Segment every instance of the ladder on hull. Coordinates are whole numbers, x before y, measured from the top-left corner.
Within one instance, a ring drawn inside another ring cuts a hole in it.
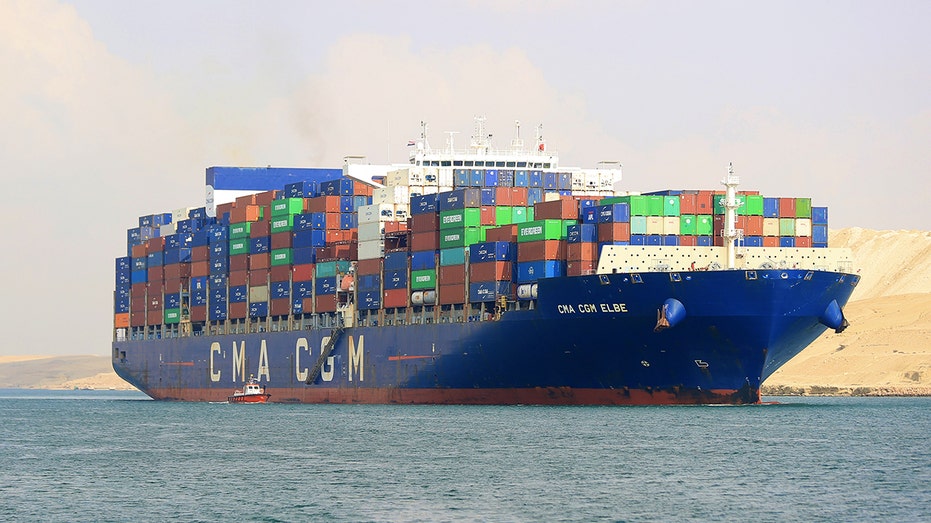
[[[311,370],[305,382],[306,385],[313,384],[321,371],[323,364],[329,356],[345,329],[345,326],[339,326],[331,332],[330,338],[321,352],[320,356]]]

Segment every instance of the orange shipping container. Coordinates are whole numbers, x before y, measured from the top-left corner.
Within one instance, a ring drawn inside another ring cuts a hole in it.
[[[512,280],[512,263],[503,261],[491,261],[472,264],[469,267],[470,282],[501,281]]]
[[[680,214],[698,214],[697,209],[697,194],[679,194],[679,210]]]
[[[595,270],[595,263],[592,261],[569,261],[567,264],[567,276],[579,276],[593,274]]]
[[[630,241],[630,223],[624,222],[614,222],[610,223],[598,223],[598,242]]]
[[[567,261],[593,261],[596,259],[597,249],[597,244],[592,242],[582,242],[578,243],[571,243],[567,244]]]
[[[763,238],[763,247],[779,247],[779,237],[767,236]]]
[[[209,276],[210,272],[210,263],[207,261],[200,262],[195,262],[191,264],[191,277],[200,277]]]
[[[114,323],[114,328],[128,328],[130,325],[130,313],[119,313],[115,314]]]
[[[439,286],[455,284],[464,285],[465,281],[466,270],[465,265],[452,265],[448,266],[443,266],[439,267]]]
[[[383,294],[383,308],[398,308],[407,307],[408,303],[408,289],[404,288],[398,289],[385,290]]]
[[[549,219],[559,219],[563,220],[572,219],[578,219],[579,205],[577,201],[573,199],[561,199],[553,201],[539,202],[534,205],[534,220]]]
[[[192,322],[203,322],[207,321],[207,305],[201,306],[192,306],[190,309],[190,318]]]
[[[270,265],[270,253],[262,253],[258,254],[249,254],[249,270],[254,271],[258,269],[267,269]]]
[[[307,199],[306,206],[308,212],[315,213],[323,212],[326,213],[340,213],[340,196],[319,196],[317,197]],[[337,217],[337,227],[338,225],[338,215]]]
[[[810,248],[812,245],[812,238],[807,236],[799,236],[795,238],[795,246],[802,248]]]
[[[147,243],[143,243],[138,245],[133,245],[131,251],[131,256],[134,258],[143,258],[147,256]]]

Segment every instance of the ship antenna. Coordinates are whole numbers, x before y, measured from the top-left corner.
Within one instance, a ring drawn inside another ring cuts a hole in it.
[[[511,143],[512,149],[514,153],[518,153],[522,152],[523,147],[523,143],[520,137],[520,122],[515,120],[515,137]]]
[[[736,196],[736,189],[739,184],[739,177],[734,174],[733,165],[729,163],[727,178],[721,182],[726,188],[725,197],[720,201],[725,210],[725,222],[724,227],[721,233],[727,256],[727,268],[732,269],[736,268],[736,248],[735,241],[738,241],[742,236],[742,231],[737,230],[736,225],[736,211],[740,204]]]
[[[426,122],[421,121],[421,137],[423,145],[425,151],[429,152],[430,148],[427,139],[427,130],[428,126]]]
[[[449,154],[455,154],[454,139],[454,135],[459,133],[457,131],[445,131],[448,136],[447,141],[447,148]]]

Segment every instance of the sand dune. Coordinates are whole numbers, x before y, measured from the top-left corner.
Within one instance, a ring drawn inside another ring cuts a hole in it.
[[[766,381],[763,392],[769,394],[916,394],[931,395],[931,231],[879,231],[857,228],[830,231],[830,246],[852,248],[856,270],[863,277],[844,312],[852,324],[843,334],[827,332]],[[20,356],[0,356],[0,381],[8,387],[29,388],[132,388],[113,373],[108,356],[66,356],[24,355]]]

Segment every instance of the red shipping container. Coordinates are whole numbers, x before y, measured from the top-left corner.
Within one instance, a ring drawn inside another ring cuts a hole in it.
[[[248,284],[251,286],[262,286],[268,284],[269,273],[267,269],[257,269],[249,272],[249,279]]]
[[[249,270],[249,254],[237,254],[229,257],[229,271]]]
[[[511,187],[495,187],[495,204],[498,206],[511,206]]]
[[[313,312],[314,305],[314,299],[309,297],[302,299],[302,306],[303,314],[309,314]]]
[[[229,303],[228,308],[229,308],[228,315],[229,319],[243,319],[247,317],[248,313],[248,303],[244,302],[239,302],[237,303]]]
[[[192,306],[190,309],[190,320],[193,322],[203,322],[207,321],[207,305],[201,306]]]
[[[202,262],[195,262],[191,264],[191,277],[200,277],[209,276],[210,272],[210,264],[207,260]]]
[[[283,298],[279,299],[274,299],[270,300],[269,305],[269,311],[270,315],[274,316],[278,316],[289,315],[291,311],[291,300],[288,298]]]
[[[763,238],[763,247],[779,247],[780,242],[779,237],[767,236]]]
[[[723,230],[724,229],[725,219],[724,215],[714,215],[713,220],[713,236],[720,238]]]
[[[318,295],[314,298],[315,302],[315,311],[319,313],[324,312],[335,312],[337,309],[337,298],[336,294],[331,294],[329,295]]]
[[[594,261],[569,261],[566,268],[567,276],[579,276],[593,274],[596,268]]]
[[[319,196],[317,197],[306,199],[306,205],[308,212],[314,213],[318,213],[322,212],[327,213],[340,213],[340,196]],[[337,217],[337,225],[338,223],[338,215]]]
[[[189,279],[171,278],[173,279],[166,279],[164,289],[165,289],[165,293],[169,294],[178,293],[188,288]]]
[[[254,193],[252,194],[244,195],[236,198],[234,201],[234,207],[249,205],[256,205],[256,194]]]
[[[431,231],[429,232],[413,232],[411,235],[411,251],[417,251],[434,250],[438,249],[439,241],[439,231]]]
[[[187,263],[181,263],[177,264],[164,265],[164,278],[165,280],[181,278],[187,278],[191,276],[191,264]]]
[[[598,242],[630,241],[630,224],[626,222],[613,222],[609,223],[599,223],[597,228],[598,232]]]
[[[699,191],[696,197],[696,205],[695,214],[709,215],[714,214],[713,192],[709,191]]]
[[[269,271],[270,281],[290,281],[291,273],[291,265],[279,265],[270,267]]]
[[[143,243],[138,245],[133,245],[131,249],[131,257],[136,258],[145,258],[147,255],[147,243]]]
[[[146,240],[146,245],[147,253],[152,253],[164,250],[164,238],[162,237],[149,238],[151,239]]]
[[[512,188],[506,188],[510,193],[509,195],[510,203],[506,205],[514,206],[528,206],[529,188],[523,187],[510,187]],[[498,201],[496,200],[497,205],[503,205]]]
[[[411,217],[411,231],[415,233],[437,231],[439,228],[439,215],[436,213],[426,213],[424,214],[416,214]]]
[[[503,281],[512,280],[512,263],[503,261],[491,261],[472,264],[469,267],[470,282]]]
[[[163,312],[160,308],[158,311],[149,310],[146,315],[146,323],[149,325],[159,325],[163,324]]]
[[[449,266],[443,266],[439,267],[439,277],[438,282],[440,286],[455,284],[464,285],[465,283],[466,270],[465,265],[451,265]]]
[[[697,194],[688,194],[684,193],[679,195],[679,208],[680,214],[698,214],[697,209]]]
[[[385,290],[383,294],[383,300],[382,304],[383,308],[402,308],[408,306],[408,289],[404,288],[398,289]]]
[[[130,316],[130,326],[135,327],[140,327],[145,325],[146,319],[146,313],[143,309],[142,311],[131,311]]]
[[[147,307],[147,299],[145,294],[143,290],[143,293],[137,296],[133,295],[130,302],[130,310],[136,312],[144,312]]]
[[[281,231],[283,232],[274,233],[270,235],[271,240],[270,241],[271,249],[280,249],[291,248],[292,244],[292,235],[291,231]]]
[[[223,218],[224,214],[230,213],[233,207],[233,202],[230,202],[222,204],[216,206],[216,217]]]
[[[558,219],[562,220],[573,219],[578,219],[579,207],[578,203],[573,199],[562,199],[544,202],[539,202],[534,205],[534,220],[549,219]]]
[[[812,245],[812,237],[795,237],[795,246],[802,248],[810,248]]]
[[[597,244],[593,242],[582,242],[578,243],[571,243],[567,244],[567,261],[593,261],[596,259],[597,251]]]
[[[507,242],[517,242],[518,224],[510,224],[488,229],[486,231],[486,242],[496,242],[500,241]]]
[[[237,203],[230,211],[230,223],[255,222],[260,221],[262,210],[262,206],[251,204],[241,204]]]
[[[151,282],[158,281],[162,281],[164,278],[164,266],[158,266],[156,267],[151,267],[147,269],[147,281]]]
[[[230,287],[246,285],[248,284],[248,279],[249,275],[248,271],[233,271],[229,273],[228,284]]]
[[[249,254],[249,270],[266,269],[270,266],[270,253],[262,253],[258,254]]]
[[[679,237],[679,246],[697,246],[697,236],[684,235]]]
[[[464,284],[454,284],[452,285],[440,285],[438,288],[438,300],[440,305],[455,304],[461,304],[465,303],[465,297],[466,293]]]
[[[164,291],[164,282],[161,280],[154,280],[146,283],[146,294],[150,296],[154,294],[161,295]]]
[[[209,246],[196,246],[191,248],[191,262],[198,262],[209,261],[210,257],[210,250]]]
[[[779,210],[779,217],[790,218],[796,218],[796,198],[778,198]]]
[[[519,262],[523,262],[547,260],[562,260],[566,259],[566,242],[563,240],[543,240],[539,241],[527,242],[517,244],[518,252],[517,258]]]
[[[276,190],[271,190],[255,194],[255,204],[265,206],[270,206],[273,200],[277,199],[278,191]]]
[[[251,225],[250,230],[249,237],[252,239],[262,238],[270,235],[270,221],[265,220],[255,222]]]
[[[292,271],[292,281],[311,281],[314,277],[314,272],[315,264],[301,264],[293,266]]]
[[[496,206],[482,206],[480,212],[480,224],[484,226],[492,226],[496,224]]]
[[[381,273],[382,258],[377,258],[373,259],[360,260],[357,262],[356,271],[359,275],[372,275]]]

